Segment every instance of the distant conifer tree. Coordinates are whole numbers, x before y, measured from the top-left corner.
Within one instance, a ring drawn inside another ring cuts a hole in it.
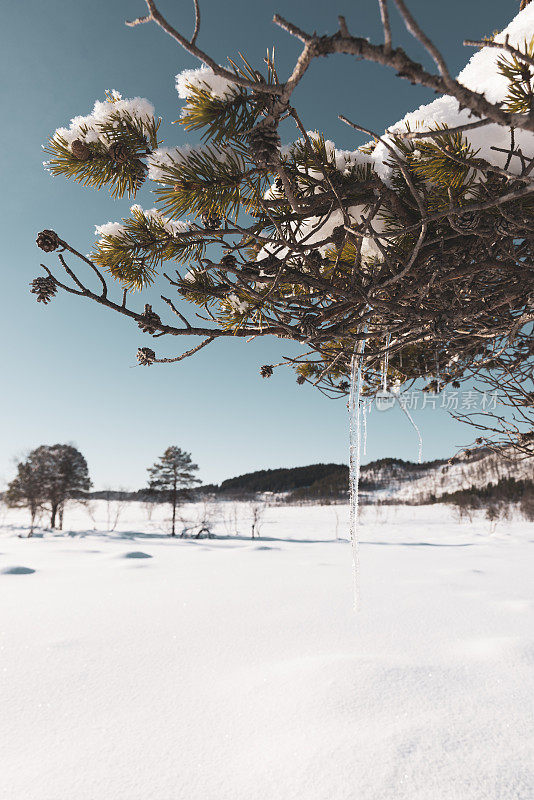
[[[176,509],[180,498],[184,497],[186,490],[201,482],[193,475],[198,469],[197,465],[192,462],[190,454],[175,446],[169,446],[153,466],[148,469],[149,475],[149,488],[163,493],[172,505],[172,521],[171,536],[175,536],[176,514]]]

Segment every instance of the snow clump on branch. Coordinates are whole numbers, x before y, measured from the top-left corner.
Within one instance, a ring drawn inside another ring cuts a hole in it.
[[[473,91],[484,95],[490,103],[500,103],[505,99],[510,87],[506,78],[498,70],[497,62],[506,52],[496,48],[484,47],[475,53],[457,78],[458,82]],[[403,119],[388,128],[388,133],[405,133],[408,127],[411,131],[431,130],[445,126],[451,128],[479,120],[467,109],[460,109],[458,100],[450,96],[443,96],[405,115]],[[463,136],[477,153],[477,157],[485,159],[495,166],[504,167],[507,160],[507,152],[500,153],[494,148],[501,148],[508,152],[510,146],[510,132],[507,127],[495,124],[489,124],[483,127],[463,132]],[[502,32],[495,36],[494,42],[503,43],[508,39],[508,43],[521,50],[532,38],[534,27],[534,4],[530,4],[521,11]],[[385,163],[391,160],[391,153],[381,141],[374,150],[371,157],[376,172],[386,183],[390,182],[392,168]],[[516,127],[514,132],[516,149],[520,148],[525,156],[534,157],[534,133]],[[507,168],[510,173],[519,174],[521,170],[521,161],[513,158]],[[383,136],[390,146],[395,146],[391,136]]]
[[[161,214],[157,208],[145,210],[138,204],[133,204],[130,209],[133,216],[142,216],[159,224],[172,236],[178,236],[191,230],[191,223],[187,221],[173,220]],[[100,238],[107,237],[120,237],[126,235],[126,227],[122,222],[109,222],[95,226],[95,235]]]
[[[194,89],[201,90],[207,90],[215,98],[224,99],[239,91],[237,85],[231,82],[226,78],[216,75],[211,68],[204,66],[196,69],[188,69],[181,72],[176,75],[176,87],[179,97],[186,100],[190,97]]]
[[[106,145],[109,139],[101,130],[110,123],[118,127],[117,117],[130,117],[148,128],[154,121],[155,111],[154,107],[147,99],[139,97],[124,100],[116,90],[108,92],[108,98],[104,101],[97,100],[90,115],[82,116],[77,116],[72,119],[69,128],[61,127],[55,130],[55,136],[62,137],[69,146],[77,139],[82,139],[87,143],[101,141]]]

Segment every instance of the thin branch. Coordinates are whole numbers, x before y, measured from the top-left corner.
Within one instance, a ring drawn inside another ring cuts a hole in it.
[[[82,284],[60,255],[62,263],[70,277],[80,286],[80,291],[72,288],[58,280],[46,265],[41,265],[58,286],[68,292],[79,296],[84,297],[132,319],[139,323],[145,323],[145,317],[139,313],[127,308],[124,304],[120,304],[93,292]],[[285,332],[283,328],[273,325],[260,332],[253,328],[244,328],[240,330],[212,329],[201,327],[191,327],[179,328],[162,324],[158,326],[161,332],[176,336],[185,335],[197,335],[210,337],[231,336],[244,337],[252,335],[279,335]]]
[[[174,358],[167,358],[155,359],[153,363],[175,363],[193,355],[206,346],[213,342],[216,337],[213,335],[207,338],[198,345],[179,356]]]
[[[386,53],[389,53],[391,51],[392,39],[387,0],[379,0],[380,11],[382,23],[384,31],[384,48]]]
[[[425,34],[407,8],[403,0],[394,0],[395,3],[405,23],[406,27],[413,36],[422,44],[434,61],[444,81],[448,84],[452,81],[451,77],[444,59],[440,52],[427,35]]]
[[[196,45],[194,39],[190,41],[175,29],[158,10],[153,0],[145,0],[150,14],[131,21],[126,21],[126,25],[131,27],[153,21],[190,54],[197,58],[213,70],[214,74],[224,78],[230,82],[258,92],[274,95],[282,95],[283,87],[276,85],[251,81],[225,69]]]
[[[470,203],[463,206],[458,205],[450,208],[447,211],[439,212],[429,215],[425,218],[425,222],[433,222],[448,216],[461,214],[467,211],[479,211],[497,207],[513,200],[517,200],[534,192],[534,186],[527,186],[527,187],[509,192],[499,197],[495,197],[487,201],[483,201],[476,203]],[[404,228],[405,232],[418,229],[420,224],[417,224]],[[381,234],[381,238],[389,238],[389,234]]]
[[[201,21],[201,15],[200,11],[199,0],[193,0],[195,12],[195,26],[193,34],[190,42],[193,46],[196,42],[196,40],[199,33]]]
[[[160,294],[161,299],[168,304],[171,309],[184,323],[189,329],[191,329],[191,325],[185,317],[185,316],[181,314],[170,299]]]
[[[476,159],[477,164],[472,164],[470,161],[463,159],[441,146],[435,141],[434,146],[448,158],[462,166],[469,169],[478,170],[485,172],[491,172],[499,175],[511,181],[513,180],[525,183],[534,183],[534,179],[510,173],[505,169],[493,165],[483,159]]]
[[[64,290],[70,293],[80,296],[84,296],[85,292],[83,291],[79,291],[59,281],[47,266],[41,263],[40,266],[47,272],[48,276],[54,280],[55,284]]]
[[[338,18],[339,29],[342,36],[346,36],[349,37],[350,35],[347,25],[345,17],[343,15],[339,15]]]
[[[379,141],[385,146],[395,159],[398,164],[406,183],[420,210],[422,218],[426,218],[426,212],[421,198],[414,185],[410,175],[402,159],[395,148],[387,142],[388,141],[371,130],[357,124],[349,120],[343,115],[339,115],[338,118],[351,127],[367,134]]]
[[[441,94],[454,96],[462,106],[478,116],[487,118],[500,125],[534,131],[534,120],[530,114],[514,114],[503,111],[498,104],[494,104],[488,101],[483,93],[474,92],[450,77],[444,62],[442,64],[447,76],[433,74],[424,69],[422,65],[410,58],[402,48],[395,48],[386,53],[384,45],[373,45],[364,37],[347,36],[339,32],[331,36],[323,36],[316,39],[291,23],[276,15],[275,22],[292,35],[307,43],[314,39],[314,58],[336,53],[351,55],[393,68],[398,76],[411,82],[431,89]],[[434,49],[436,57],[442,58],[438,51]],[[395,0],[398,6],[402,0]]]
[[[492,124],[493,124],[493,121],[488,119],[478,121],[444,129],[417,132],[417,131],[400,132],[387,130],[386,133],[397,136],[401,138],[409,140],[427,138],[436,138],[446,134],[449,135],[461,132],[472,130]]]
[[[299,39],[305,44],[311,41],[313,37],[305,32],[294,24],[286,20],[280,14],[275,14],[273,17],[273,22],[291,35]]]
[[[60,240],[61,246],[79,258],[87,264],[88,264],[98,277],[103,287],[102,292],[103,297],[106,297],[108,289],[106,282],[101,273],[93,262],[88,258],[70,246],[66,241]]]
[[[69,267],[66,263],[62,254],[58,254],[58,257],[62,265],[67,273],[83,292],[87,291],[85,286],[83,284],[77,277],[75,274]]]
[[[523,61],[531,66],[534,66],[534,58],[526,53],[523,52],[512,46],[508,42],[508,38],[507,36],[504,43],[488,40],[476,41],[478,40],[464,40],[463,45],[470,47],[488,47],[503,50],[513,55],[519,60]]]

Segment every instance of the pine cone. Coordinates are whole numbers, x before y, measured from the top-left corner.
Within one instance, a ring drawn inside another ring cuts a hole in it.
[[[202,223],[205,229],[210,230],[216,230],[220,228],[221,224],[221,218],[215,213],[201,215]]]
[[[331,237],[334,244],[337,249],[340,249],[343,245],[345,241],[346,236],[346,232],[344,226],[341,225],[334,227]]]
[[[136,182],[139,188],[144,181],[147,173],[148,169],[145,163],[140,159],[135,159],[130,162],[130,167],[134,176]]]
[[[89,160],[92,156],[91,150],[88,147],[82,140],[76,139],[71,143],[70,148],[72,153],[77,160],[81,161],[85,161]]]
[[[36,241],[38,247],[46,252],[51,252],[57,249],[59,245],[60,241],[58,236],[56,232],[52,230],[46,229],[38,234]]]
[[[57,294],[57,286],[55,280],[49,276],[47,277],[37,277],[30,283],[31,289],[31,293],[37,294],[37,301],[46,304]]]
[[[156,355],[154,351],[148,347],[138,348],[137,355],[137,359],[140,365],[147,366],[153,364],[156,359]]]
[[[311,267],[316,270],[320,268],[323,264],[324,260],[322,255],[318,249],[313,249],[307,254],[306,259],[307,264]]]
[[[350,385],[348,381],[344,380],[345,381],[341,381],[339,385],[339,389],[344,392],[348,392]]]
[[[118,164],[122,164],[126,162],[130,159],[131,153],[130,148],[125,144],[120,142],[116,142],[110,146],[108,150],[108,154],[112,160],[113,160]]]
[[[235,267],[237,264],[237,258],[231,253],[225,253],[220,260],[220,264],[222,267],[231,268]]]
[[[152,305],[146,304],[142,315],[143,321],[138,321],[138,326],[144,333],[155,334],[159,329],[161,325],[161,319],[158,314],[152,311]]]
[[[315,335],[317,331],[316,325],[317,323],[315,317],[308,315],[303,317],[299,325],[299,330],[305,337],[309,338]]]
[[[480,214],[475,211],[466,211],[462,213],[449,218],[450,226],[459,233],[470,234],[478,228],[480,221]]]
[[[249,151],[253,161],[260,167],[264,168],[275,163],[280,145],[280,138],[277,129],[272,125],[268,125],[260,123],[248,133],[248,139]]]
[[[299,375],[296,381],[298,385],[302,385],[305,383],[306,379],[304,375]]]
[[[270,365],[263,365],[260,370],[260,374],[262,378],[270,378],[273,374],[273,367]]]

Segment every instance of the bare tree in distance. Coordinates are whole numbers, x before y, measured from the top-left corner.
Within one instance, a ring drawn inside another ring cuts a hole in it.
[[[249,507],[251,524],[251,538],[253,539],[259,536],[265,514],[266,506],[265,502],[252,502]]]
[[[103,499],[105,503],[106,515],[106,522],[107,530],[111,532],[115,531],[122,514],[127,506],[128,502],[125,496],[128,490],[120,487],[116,492],[108,488],[104,490],[104,495]]]

